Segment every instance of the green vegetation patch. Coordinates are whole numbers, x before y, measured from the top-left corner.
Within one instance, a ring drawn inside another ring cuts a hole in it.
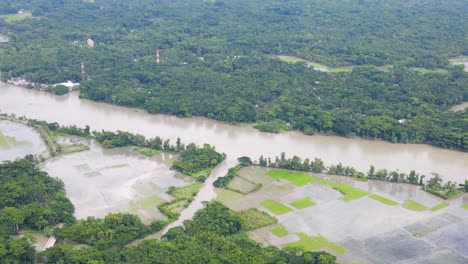
[[[59,144],[60,150],[61,153],[66,154],[74,153],[78,152],[85,151],[89,150],[89,147],[87,145],[81,144]]]
[[[311,197],[307,197],[293,202],[289,204],[298,209],[302,209],[315,205],[315,203],[309,198]]]
[[[25,18],[30,17],[32,16],[31,12],[28,12],[26,11],[20,14],[18,13],[13,14],[1,15],[0,14],[0,19],[3,18],[8,23],[12,23],[18,21],[24,20]]]
[[[266,174],[269,176],[276,179],[284,179],[292,183],[297,186],[303,186],[311,182],[317,182],[317,180],[313,177],[304,173],[298,172],[294,172],[282,170],[271,170]]]
[[[443,69],[435,69],[435,70],[424,68],[417,67],[413,67],[410,69],[418,72],[419,72],[423,74],[427,74],[432,73],[430,74],[436,73],[440,74],[443,73],[441,74],[447,73],[447,71]]]
[[[200,189],[203,183],[197,182],[190,185],[185,186],[181,187],[170,187],[168,191],[168,193],[177,199],[190,199],[194,197],[198,192]]]
[[[369,193],[367,192],[349,185],[337,183],[302,173],[298,172],[294,172],[282,170],[272,170],[267,173],[268,176],[278,179],[285,179],[298,186],[302,186],[308,183],[313,182],[326,185],[332,188],[337,190],[344,195],[342,198],[344,201],[348,201],[361,198],[367,195]]]
[[[134,146],[134,147],[130,148],[134,151],[145,156],[151,157],[157,155],[158,155],[162,152],[159,150],[149,148],[141,147]]]
[[[464,204],[463,206],[462,204],[462,208],[466,210],[468,210],[468,204]]]
[[[261,201],[261,205],[267,209],[275,214],[279,215],[287,213],[292,211],[293,210],[289,207],[285,205],[274,200],[269,199],[262,202]]]
[[[328,69],[328,66],[314,62],[303,59],[293,56],[285,56],[281,55],[276,57],[286,62],[291,63],[301,62],[305,62],[307,65],[312,66],[315,68]]]
[[[444,202],[442,203],[441,203],[435,206],[430,209],[433,213],[434,212],[449,206],[449,204],[445,202]]]
[[[0,149],[5,149],[12,145],[14,145],[16,143],[16,139],[14,137],[4,136],[0,131]]]
[[[398,205],[398,203],[394,201],[379,195],[376,194],[373,194],[369,195],[369,199],[370,198],[383,203],[387,205],[392,206]]]
[[[243,222],[243,227],[247,230],[253,230],[262,227],[277,223],[279,221],[274,217],[270,216],[268,213],[261,211],[256,208],[251,208],[246,210],[245,210],[238,213],[241,218],[242,218]]]
[[[160,197],[156,195],[153,195],[151,196],[137,200],[136,203],[140,208],[144,209],[148,209],[154,206],[161,201],[161,199]]]
[[[287,122],[286,122],[282,120],[276,120],[272,121],[267,121],[257,122],[254,126],[254,128],[258,129],[263,132],[276,133],[284,132],[287,131],[291,130],[290,126],[288,126]]]
[[[339,68],[334,68],[329,70],[328,73],[337,73],[348,72],[352,71],[352,68],[350,67],[341,67]]]
[[[412,200],[408,200],[401,206],[404,207],[406,209],[414,211],[424,211],[428,209],[429,208],[425,206]]]
[[[270,230],[275,236],[279,237],[283,237],[287,235],[288,235],[288,231],[287,230],[284,226],[280,225],[279,225],[277,226],[276,226],[270,229]]]
[[[217,194],[216,200],[221,202],[226,205],[228,205],[237,200],[238,200],[244,196],[245,195],[236,192],[224,189],[219,189],[218,192],[218,196]]]
[[[334,251],[339,254],[343,254],[348,250],[342,246],[338,244],[332,242],[320,235],[313,237],[311,237],[304,233],[297,233],[297,235],[300,239],[299,241],[290,243],[283,245],[283,248],[291,248],[296,247],[300,248],[304,251],[314,251],[318,249],[324,248],[328,248]]]

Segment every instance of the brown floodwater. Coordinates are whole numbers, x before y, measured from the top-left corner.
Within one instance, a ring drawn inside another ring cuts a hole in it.
[[[174,142],[178,136],[185,142],[194,142],[198,144],[207,143],[214,145],[216,149],[227,154],[228,158],[227,164],[232,165],[237,157],[246,156],[257,158],[262,155],[273,157],[284,151],[288,156],[297,155],[304,158],[320,157],[327,164],[334,164],[340,162],[366,172],[371,164],[378,168],[397,169],[404,173],[413,170],[428,175],[432,172],[439,173],[443,179],[461,182],[468,178],[468,153],[442,149],[422,144],[393,144],[388,142],[320,135],[308,136],[298,132],[290,132],[279,134],[272,134],[261,132],[249,126],[240,126],[227,124],[203,118],[180,118],[173,116],[161,114],[149,114],[141,110],[134,109],[80,99],[77,92],[63,96],[59,96],[6,84],[0,82],[0,112],[55,122],[66,125],[90,126],[94,131],[103,129],[112,131],[121,130],[141,134],[147,137],[159,136],[170,139]]]
[[[50,176],[59,178],[64,182],[67,195],[75,207],[75,217],[80,218],[85,218],[89,216],[103,217],[109,213],[130,212],[137,214],[147,223],[156,219],[165,219],[164,215],[157,209],[157,204],[174,199],[166,193],[170,186],[181,187],[189,184],[194,181],[189,177],[184,177],[169,168],[166,159],[173,159],[173,155],[165,153],[150,158],[136,153],[126,148],[104,149],[93,141],[89,142],[90,150],[51,158],[41,164],[41,169],[48,172]]]
[[[46,151],[46,147],[41,138],[39,134],[32,128],[22,124],[6,120],[0,120],[0,162],[8,160],[13,160],[17,158],[21,158],[29,154],[33,155],[42,153]]]

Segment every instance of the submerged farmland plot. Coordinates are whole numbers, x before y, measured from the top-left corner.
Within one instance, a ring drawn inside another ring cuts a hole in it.
[[[449,230],[466,227],[468,219],[468,211],[461,208],[464,198],[461,196],[455,199],[446,201],[420,190],[418,186],[376,181],[365,182],[341,176],[319,175],[283,170],[270,169],[261,167],[245,167],[238,172],[238,176],[263,186],[256,191],[248,194],[241,194],[223,189],[217,189],[218,199],[232,209],[240,211],[253,207],[266,212],[278,219],[278,224],[264,227],[250,232],[252,238],[262,243],[285,247],[301,247],[307,250],[324,250],[336,255],[341,263],[394,263],[400,261],[404,263],[420,263],[432,258],[438,263],[446,258],[454,263],[467,263],[466,253],[458,234]],[[447,238],[447,244],[438,241]],[[441,234],[447,231],[447,236]],[[426,256],[430,253],[431,258]]]

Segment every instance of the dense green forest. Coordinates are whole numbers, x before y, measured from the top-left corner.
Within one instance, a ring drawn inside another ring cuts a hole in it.
[[[27,160],[24,159],[0,164],[0,263],[33,263],[35,252],[26,238],[12,239],[11,235],[17,235],[20,230],[24,228],[38,230],[42,230],[48,227],[53,227],[59,223],[70,223],[76,221],[73,216],[74,210],[74,206],[65,195],[64,185],[60,180],[49,177],[47,173],[37,170],[33,164]]]
[[[275,247],[263,247],[248,238],[243,227],[243,222],[239,215],[217,202],[209,202],[205,208],[197,212],[193,219],[184,222],[185,228],[177,227],[172,229],[160,240],[145,240],[135,247],[113,248],[106,250],[99,250],[94,247],[84,248],[75,251],[71,246],[59,245],[46,251],[40,255],[46,257],[46,263],[167,263],[290,263],[331,264],[336,263],[335,257],[325,252],[302,252],[298,249],[290,249],[283,251]]]
[[[466,111],[456,112],[446,111],[452,106],[468,99],[468,77],[461,66],[449,66],[447,58],[468,54],[467,23],[468,2],[459,0],[439,1],[383,1],[294,0],[286,1],[243,0],[235,1],[198,1],[140,0],[136,1],[110,0],[86,1],[79,0],[51,1],[10,0],[0,3],[0,14],[14,13],[21,8],[32,12],[33,17],[10,23],[0,20],[0,32],[10,37],[10,42],[0,44],[0,69],[3,79],[23,77],[34,82],[51,84],[69,80],[81,82],[81,62],[85,65],[85,80],[81,85],[81,96],[89,99],[145,109],[151,113],[162,112],[185,116],[203,116],[229,122],[259,122],[259,128],[268,131],[295,129],[311,134],[315,132],[369,138],[380,138],[393,142],[427,143],[446,148],[468,150],[468,115]],[[291,55],[333,66],[359,65],[352,72],[330,73],[315,71],[303,63],[289,64],[273,57],[280,54]],[[446,72],[422,74],[409,67],[442,68]],[[160,50],[161,64],[156,64],[155,51]],[[385,71],[374,67],[389,64],[394,66]],[[85,43],[91,37],[96,45],[90,49]]]

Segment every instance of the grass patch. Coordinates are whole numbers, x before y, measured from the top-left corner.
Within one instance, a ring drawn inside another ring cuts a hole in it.
[[[160,197],[156,195],[151,195],[153,196],[149,196],[149,197],[137,200],[136,203],[140,208],[144,209],[148,209],[154,206],[154,208],[156,204],[161,201]]]
[[[7,23],[12,23],[18,21],[20,21],[32,16],[31,12],[28,12],[26,11],[21,14],[15,13],[16,14],[12,14],[0,15],[0,18],[4,18]]]
[[[224,189],[219,189],[218,192],[216,199],[217,200],[226,205],[228,205],[237,200],[243,197],[245,195],[236,192]]]
[[[309,198],[311,197],[307,197],[293,202],[289,204],[298,209],[302,209],[315,205],[315,203]]]
[[[463,206],[462,204],[462,208],[466,210],[468,210],[468,204],[464,204]]]
[[[241,176],[237,176],[230,181],[227,187],[227,189],[228,189],[239,192],[245,194],[247,194],[257,189],[258,184],[242,177]]]
[[[85,151],[89,150],[89,147],[87,145],[81,144],[59,144],[60,150],[61,153],[64,154],[76,153],[77,152]]]
[[[173,203],[168,204],[163,207],[164,208],[167,210],[171,211],[172,213],[176,214],[180,213],[183,209],[187,207],[189,203],[188,200],[181,200]]]
[[[352,71],[352,69],[348,67],[342,67],[340,68],[334,68],[329,70],[328,73],[335,73],[350,72]]]
[[[373,199],[380,202],[390,206],[394,206],[399,204],[398,203],[392,200],[386,198],[382,196],[376,194],[372,194],[368,196],[370,197],[369,198]]]
[[[424,211],[428,209],[429,208],[425,206],[412,200],[407,200],[402,206],[406,209],[414,211]]]
[[[441,203],[435,206],[430,209],[433,213],[434,212],[449,206],[449,204],[445,202],[444,202],[442,203]]]
[[[247,230],[253,230],[262,227],[277,223],[278,220],[274,217],[271,216],[267,213],[259,210],[255,208],[251,208],[246,210],[242,211],[239,212],[239,216],[244,220],[243,223],[243,227]]]
[[[344,195],[342,198],[344,201],[348,201],[361,198],[365,196],[369,193],[362,190],[345,184],[341,184],[323,179],[298,172],[294,172],[282,170],[270,170],[267,175],[276,179],[284,179],[289,181],[297,186],[302,186],[308,183],[313,182],[326,185],[332,188],[337,190]]]
[[[293,247],[297,247],[302,249],[304,251],[314,251],[318,249],[324,248],[328,248],[334,251],[339,254],[343,254],[348,250],[342,246],[338,244],[332,242],[320,235],[313,237],[311,237],[304,233],[297,233],[297,234],[300,239],[299,241],[290,243],[283,245],[283,248]]]
[[[284,226],[280,225],[275,227],[270,229],[270,230],[275,236],[279,237],[283,237],[289,234],[288,233],[288,232]]]
[[[131,149],[136,152],[137,152],[142,155],[149,157],[156,156],[154,155],[158,155],[162,152],[161,151],[153,149],[142,147],[133,146]]]
[[[0,149],[4,149],[8,148],[12,145],[15,145],[17,143],[15,138],[14,137],[4,136],[0,131]]]
[[[262,202],[261,201],[261,205],[267,209],[275,214],[279,215],[287,213],[292,211],[293,210],[289,207],[274,200],[269,199]]]
[[[271,170],[266,174],[269,176],[276,179],[283,179],[288,181],[292,183],[297,186],[303,186],[311,182],[315,181],[313,177],[303,173],[298,172],[294,172],[282,170]]]
[[[198,192],[200,189],[203,183],[197,182],[190,185],[185,186],[181,187],[170,187],[168,191],[168,193],[177,199],[190,199],[194,197]]]
[[[310,61],[293,56],[288,56],[280,55],[276,57],[286,62],[291,63],[301,62],[305,62],[307,65],[312,66],[315,68],[327,69],[329,68],[325,65]]]
[[[423,74],[436,73],[440,74],[441,73],[447,73],[447,71],[442,69],[437,69],[433,70],[425,68],[415,67],[413,67],[409,69],[411,69],[411,70],[419,72]]]

